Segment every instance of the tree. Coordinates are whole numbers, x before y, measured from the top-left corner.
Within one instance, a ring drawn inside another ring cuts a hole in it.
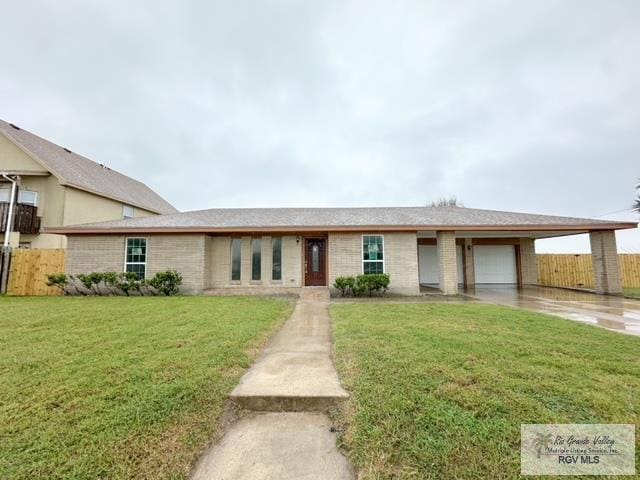
[[[442,197],[439,199],[428,204],[428,206],[433,207],[464,207],[463,203],[458,200],[456,196],[453,196],[448,198]]]
[[[638,184],[636,188],[636,190],[638,193],[633,205],[633,209],[637,212],[640,213],[640,184]]]

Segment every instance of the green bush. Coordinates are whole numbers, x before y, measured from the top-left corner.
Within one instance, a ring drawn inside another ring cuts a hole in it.
[[[54,274],[47,275],[47,285],[52,287],[56,287],[64,293],[66,289],[69,279],[67,275],[63,273],[58,273]]]
[[[363,274],[356,277],[348,276],[337,277],[333,286],[344,296],[350,293],[357,297],[365,294],[372,296],[374,292],[382,296],[387,290],[390,282],[390,278],[389,274]]]
[[[146,282],[149,285],[157,290],[167,296],[174,295],[179,292],[179,288],[182,282],[182,275],[178,272],[174,270],[170,270],[156,273],[154,277]]]
[[[59,288],[64,294],[79,295],[129,295],[134,292],[140,295],[155,295],[159,292],[165,295],[174,295],[178,293],[182,280],[182,275],[174,270],[158,272],[150,281],[140,280],[135,272],[92,272],[87,274],[69,275],[62,273],[47,275],[47,285]]]
[[[355,277],[351,276],[341,276],[336,278],[333,287],[340,291],[342,296],[346,296],[349,292],[353,292],[354,287],[356,282]]]

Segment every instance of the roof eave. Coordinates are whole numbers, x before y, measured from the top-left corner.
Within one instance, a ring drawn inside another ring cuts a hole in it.
[[[396,226],[384,225],[338,226],[256,226],[234,227],[94,227],[59,227],[45,228],[46,233],[69,235],[96,234],[182,233],[205,233],[288,232],[294,233],[307,232],[325,232],[329,231],[352,232],[374,231],[387,232],[410,231],[574,231],[578,233],[596,230],[616,230],[637,228],[638,224],[631,222],[615,222],[577,225],[573,224],[507,225],[400,225]]]

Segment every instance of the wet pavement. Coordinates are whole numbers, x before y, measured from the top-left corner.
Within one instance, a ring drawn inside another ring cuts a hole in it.
[[[640,336],[640,301],[614,296],[599,295],[591,293],[558,288],[542,287],[532,287],[498,286],[492,285],[463,290],[462,294],[471,296],[481,301],[502,305],[511,306],[554,315],[624,333]]]

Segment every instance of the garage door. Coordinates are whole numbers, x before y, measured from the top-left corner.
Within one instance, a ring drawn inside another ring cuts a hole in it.
[[[488,245],[486,246],[474,246],[474,261],[475,279],[477,284],[513,284],[517,283],[517,273],[515,255],[515,249],[513,245]]]
[[[437,248],[435,245],[418,245],[419,259],[419,279],[421,284],[439,284],[439,268]],[[457,262],[458,282],[463,284],[463,271],[462,248],[459,244],[456,249],[457,257]]]

